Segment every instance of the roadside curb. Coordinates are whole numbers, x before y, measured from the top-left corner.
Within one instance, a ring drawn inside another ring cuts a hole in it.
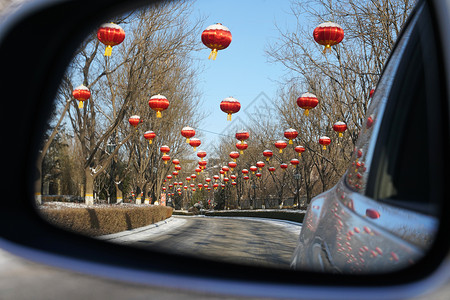
[[[135,234],[148,230],[159,227],[170,222],[174,220],[173,216],[169,218],[156,223],[152,224],[146,226],[124,231],[112,234],[97,236],[96,239],[105,240],[110,240],[120,238],[131,235]]]

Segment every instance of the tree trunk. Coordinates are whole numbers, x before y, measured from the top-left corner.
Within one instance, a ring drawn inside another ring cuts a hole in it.
[[[85,168],[85,177],[86,182],[85,187],[85,204],[89,205],[93,205],[94,203],[94,176],[91,174],[90,169],[88,166],[87,168]]]
[[[123,202],[123,197],[122,192],[119,187],[119,182],[118,184],[116,180],[115,184],[116,190],[116,203],[118,204]]]
[[[35,192],[35,200],[37,205],[41,205],[42,203],[42,168],[43,156],[40,152],[37,157],[36,166],[36,174],[34,186]]]

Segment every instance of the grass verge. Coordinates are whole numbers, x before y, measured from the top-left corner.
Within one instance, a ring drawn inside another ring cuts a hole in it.
[[[64,229],[86,235],[91,236],[95,236],[115,233],[145,226],[164,220],[172,216],[172,208],[163,206],[135,206],[131,205],[115,206],[108,206],[72,207],[51,207],[43,205],[40,210],[40,214],[48,221],[53,224]]]

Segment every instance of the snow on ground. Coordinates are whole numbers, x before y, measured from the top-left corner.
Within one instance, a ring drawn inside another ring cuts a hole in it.
[[[54,209],[75,208],[110,208],[112,207],[117,208],[115,207],[124,208],[130,208],[147,207],[152,206],[154,205],[144,204],[134,204],[130,203],[112,204],[100,204],[88,205],[84,203],[63,202],[59,202],[55,201],[53,202],[45,202],[41,205],[37,207],[40,209]]]
[[[167,219],[147,226],[134,229],[112,234],[100,236],[96,238],[106,241],[111,241],[117,243],[124,243],[124,244],[140,240],[147,238],[150,238],[164,234],[166,234],[182,226],[186,223],[186,220],[182,218],[171,217]]]

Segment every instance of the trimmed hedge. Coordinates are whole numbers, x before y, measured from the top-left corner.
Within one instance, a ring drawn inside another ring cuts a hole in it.
[[[206,211],[204,214],[207,216],[216,216],[239,217],[251,217],[266,218],[286,220],[295,222],[302,223],[305,215],[306,211],[300,210],[230,210],[226,211]]]
[[[135,207],[131,206],[95,207],[96,206],[75,208],[69,207],[64,207],[56,209],[52,208],[41,207],[40,212],[43,217],[51,223],[64,229],[90,236],[95,236],[115,233],[145,226],[164,220],[172,216],[172,208],[164,206],[137,206]]]

